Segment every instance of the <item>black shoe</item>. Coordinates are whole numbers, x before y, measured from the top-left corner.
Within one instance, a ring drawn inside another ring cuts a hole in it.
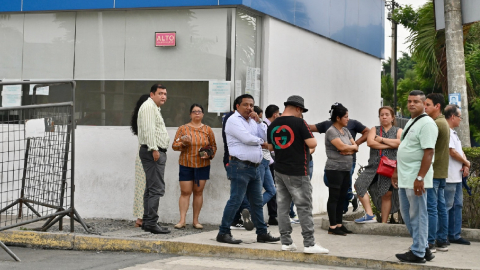
[[[451,238],[450,243],[461,244],[466,245],[470,245],[470,242],[462,238],[458,238],[460,239],[452,239]]]
[[[444,242],[442,242],[436,241],[436,250],[439,251],[445,252],[448,251],[448,245]]]
[[[230,227],[231,230],[245,230],[244,225],[243,227],[243,222],[240,218],[240,220],[232,222],[231,226]]]
[[[397,254],[394,256],[398,257],[396,258],[403,262],[420,263],[424,263],[426,262],[425,258],[419,257],[415,255],[414,255],[412,251],[408,251],[408,252],[401,254]]]
[[[242,212],[243,221],[243,225],[247,231],[250,231],[254,229],[254,225],[250,217],[250,214],[248,209],[243,209]]]
[[[352,203],[353,209],[352,211],[355,212],[358,208],[358,198],[356,194],[355,195],[354,193],[353,198],[351,202]]]
[[[342,227],[336,227],[341,229],[339,230],[341,230],[347,234],[353,234],[353,231],[348,230],[345,226],[345,225],[340,226]]]
[[[424,258],[428,261],[430,261],[435,258],[435,254],[434,256],[433,254],[429,248],[426,248],[425,254]]]
[[[269,217],[268,224],[268,225],[277,226],[278,226],[278,221],[276,217]]]
[[[339,227],[334,228],[336,229],[329,228],[328,230],[328,234],[332,234],[337,235],[346,236],[346,233]]]
[[[218,242],[232,244],[238,244],[242,243],[242,240],[238,240],[233,238],[231,234],[221,234],[219,233],[216,238],[217,243]]]
[[[275,237],[271,236],[269,232],[268,233],[257,235],[257,242],[262,243],[272,242],[276,242],[280,240],[280,237]]]
[[[155,234],[166,234],[170,233],[170,231],[169,229],[165,227],[161,227],[156,224],[157,225],[151,226],[144,226],[144,231],[149,232]]]

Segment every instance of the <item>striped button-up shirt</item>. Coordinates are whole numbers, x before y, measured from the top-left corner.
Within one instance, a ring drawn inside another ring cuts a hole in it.
[[[170,139],[167,132],[164,121],[161,115],[160,109],[151,98],[147,98],[149,99],[143,103],[139,110],[137,122],[138,126],[138,139],[140,145],[147,145],[149,151],[158,150],[158,147],[165,149],[167,149],[169,145]]]
[[[192,127],[187,124],[179,127],[175,136],[174,141],[172,147],[175,151],[181,151],[179,159],[179,164],[186,167],[196,168],[205,167],[210,165],[210,159],[213,159],[217,149],[214,133],[210,127],[206,125],[196,128]],[[213,151],[213,156],[209,159],[202,159],[199,154],[199,150],[203,147],[207,146],[211,146]],[[185,135],[191,136],[191,142],[189,146],[184,146],[180,138]]]
[[[227,140],[227,143],[230,155],[235,157],[241,160],[248,161],[255,163],[259,163],[262,161],[263,157],[261,145],[266,141],[266,125],[262,123],[258,124],[252,119],[247,120],[236,111],[228,120],[225,127],[225,131]]]

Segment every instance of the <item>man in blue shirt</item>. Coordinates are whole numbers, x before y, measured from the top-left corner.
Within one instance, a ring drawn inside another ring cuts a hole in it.
[[[280,238],[271,236],[267,231],[267,227],[264,221],[263,212],[263,205],[262,186],[260,176],[258,171],[258,167],[263,158],[262,149],[267,147],[266,139],[266,126],[253,110],[254,104],[254,100],[251,95],[245,94],[236,99],[236,111],[227,121],[225,127],[225,131],[228,148],[230,156],[228,166],[226,166],[228,177],[231,181],[230,199],[228,200],[224,210],[222,220],[216,240],[220,242],[232,244],[239,244],[243,241],[234,239],[231,234],[230,227],[236,212],[239,208],[246,194],[251,207],[252,222],[256,228],[257,238],[257,242],[275,242],[280,240]]]

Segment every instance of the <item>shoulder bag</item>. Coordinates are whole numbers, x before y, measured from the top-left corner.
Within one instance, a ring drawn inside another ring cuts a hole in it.
[[[392,160],[382,154],[381,148],[379,153],[381,158],[380,159],[379,165],[376,172],[377,174],[390,178],[392,177],[395,170],[397,164],[397,160]],[[380,126],[380,137],[382,137],[382,126]]]

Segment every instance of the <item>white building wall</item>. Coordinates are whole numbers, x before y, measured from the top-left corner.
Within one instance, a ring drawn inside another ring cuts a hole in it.
[[[137,219],[133,215],[133,205],[135,178],[135,158],[138,153],[138,142],[137,137],[133,135],[128,127],[104,127],[78,126],[76,130],[76,156],[75,182],[76,186],[75,199],[75,206],[81,216],[87,218]],[[218,148],[216,156],[212,161],[210,179],[207,183],[204,192],[204,202],[199,221],[206,224],[220,224],[221,218],[225,204],[229,197],[229,190],[230,186],[222,163],[223,153],[223,143],[221,135],[221,129],[215,128],[214,132]],[[166,191],[164,197],[160,199],[159,216],[161,222],[177,223],[179,219],[178,200],[180,193],[178,178],[179,165],[178,164],[179,152],[173,151],[170,146],[167,152],[167,161],[165,175]],[[170,137],[172,141],[178,128],[167,128]],[[187,223],[192,224],[192,208],[190,207],[187,214]]]
[[[303,97],[309,110],[305,115],[306,122],[313,124],[326,120],[332,103],[341,101],[348,109],[351,117],[370,127],[377,124],[377,111],[380,105],[380,60],[368,55],[317,35],[266,16],[263,21],[263,86],[262,103],[263,109],[269,104],[277,104],[283,111],[283,103],[290,95],[297,94]],[[76,186],[76,208],[82,217],[129,219],[133,220],[133,203],[135,175],[135,156],[138,150],[137,139],[130,131],[128,127],[104,127],[78,126],[76,136],[76,170],[75,174]],[[222,162],[223,152],[223,143],[220,129],[214,129],[218,148],[216,157],[212,160],[211,175],[204,192],[204,203],[200,216],[200,223],[219,225],[225,204],[229,197],[230,188]],[[168,151],[165,177],[166,187],[165,196],[160,200],[159,221],[175,223],[179,220],[178,200],[180,193],[178,181],[178,162],[179,152],[172,151],[171,146]],[[325,212],[328,195],[328,190],[323,183],[323,170],[326,159],[324,148],[324,135],[315,134],[319,145],[314,156],[314,174],[313,179],[314,213]],[[365,144],[360,147],[357,163],[367,165],[369,148]],[[173,139],[177,128],[168,128],[169,135]],[[192,221],[192,208],[190,207],[187,216],[187,223]]]
[[[262,105],[264,109],[270,104],[275,104],[283,110],[283,104],[290,95],[301,95],[305,100],[305,106],[310,110],[303,115],[307,123],[314,124],[328,119],[331,105],[335,102],[339,102],[349,109],[349,117],[358,120],[368,127],[378,124],[377,111],[380,106],[380,91],[381,87],[380,72],[380,59],[371,56],[307,31],[267,16],[264,20],[263,49],[263,94]],[[316,151],[313,155],[314,166],[313,185],[314,213],[325,212],[328,198],[328,190],[323,183],[324,167],[326,160],[324,134],[314,133],[318,143]],[[361,145],[357,157],[357,164],[366,165],[368,160],[369,149],[365,144]]]

